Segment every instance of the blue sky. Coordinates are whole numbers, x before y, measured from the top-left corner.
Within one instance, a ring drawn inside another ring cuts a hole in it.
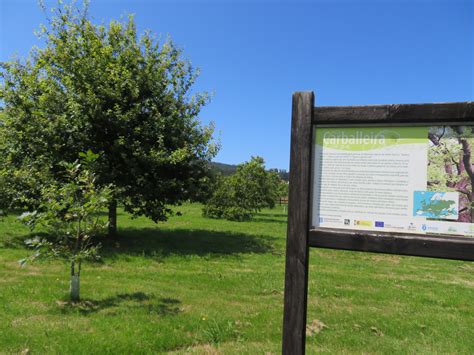
[[[91,0],[90,14],[96,23],[106,23],[128,13],[134,13],[140,32],[148,28],[157,34],[169,34],[195,66],[201,67],[201,75],[195,89],[214,92],[213,101],[201,112],[202,122],[215,121],[217,135],[223,148],[215,160],[227,163],[238,163],[248,160],[253,155],[264,156],[268,167],[289,169],[291,94],[295,91],[312,90],[316,92],[316,105],[351,105],[464,101],[474,101],[474,1],[338,1],[213,1]],[[24,57],[32,45],[39,43],[33,32],[45,18],[34,0],[0,0],[0,60],[8,60],[14,53]]]

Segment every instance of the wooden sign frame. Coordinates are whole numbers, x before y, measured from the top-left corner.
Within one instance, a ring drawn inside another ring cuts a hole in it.
[[[410,124],[419,125],[474,125],[474,102],[449,103],[332,107],[314,107],[314,92],[298,92],[293,94],[292,111],[289,194],[288,207],[288,224],[287,237],[282,351],[286,354],[305,354],[305,340],[307,305],[309,247],[315,247],[418,256],[474,261],[474,238],[404,233],[364,231],[358,230],[322,228],[311,229],[312,181],[313,177],[312,156],[314,127],[319,125],[344,126],[367,124],[385,125],[389,126]]]

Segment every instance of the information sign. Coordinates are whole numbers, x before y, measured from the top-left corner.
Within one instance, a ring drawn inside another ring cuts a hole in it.
[[[313,194],[312,209],[312,228],[321,227],[376,231],[468,236],[474,237],[473,174],[474,161],[471,152],[474,147],[474,126],[436,126],[410,126],[334,127],[315,127]]]
[[[305,350],[305,335],[308,280],[309,247],[328,248],[474,261],[474,157],[474,102],[425,104],[325,107],[315,107],[313,92],[300,92],[293,95],[288,213],[284,307],[283,338],[282,350],[284,354],[303,354]]]

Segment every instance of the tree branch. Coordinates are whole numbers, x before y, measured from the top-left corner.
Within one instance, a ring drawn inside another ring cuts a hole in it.
[[[465,170],[468,175],[470,179],[472,184],[474,185],[474,173],[473,168],[471,164],[471,147],[467,140],[462,138],[458,138],[459,143],[462,145],[463,154],[462,159]]]
[[[440,141],[440,137],[439,137],[432,133],[428,133],[428,137],[429,139],[434,145],[439,146]]]

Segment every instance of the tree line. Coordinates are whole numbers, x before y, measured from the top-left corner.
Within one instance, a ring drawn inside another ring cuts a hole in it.
[[[211,162],[211,166],[217,171],[221,173],[222,175],[227,176],[234,174],[237,171],[238,165],[220,163],[218,162]],[[268,170],[276,172],[279,176],[281,180],[288,182],[289,180],[289,173],[287,170],[283,169],[270,169]]]

